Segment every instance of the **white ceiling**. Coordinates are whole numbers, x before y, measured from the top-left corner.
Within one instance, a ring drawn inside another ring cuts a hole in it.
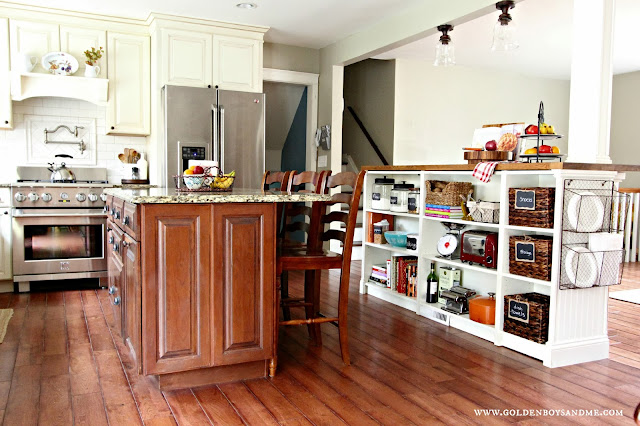
[[[258,5],[258,9],[250,10],[237,8],[236,4],[246,0],[118,0],[99,1],[79,0],[19,0],[15,3],[133,18],[146,19],[150,12],[170,14],[229,22],[267,26],[271,28],[265,36],[265,41],[314,48],[321,48],[349,36],[418,4],[420,0],[247,0]]]
[[[517,26],[518,39],[520,48],[512,52],[491,52],[492,30],[500,12],[498,11],[469,22],[457,26],[450,34],[455,46],[456,59],[457,65],[512,71],[524,74],[550,78],[569,79],[571,67],[572,23],[573,0],[526,0],[518,3],[511,13],[513,21]],[[637,42],[640,38],[640,0],[617,0],[614,39],[614,74],[640,70],[640,53],[637,48]],[[378,59],[408,59],[433,61],[435,45],[440,36],[436,34],[374,57]]]

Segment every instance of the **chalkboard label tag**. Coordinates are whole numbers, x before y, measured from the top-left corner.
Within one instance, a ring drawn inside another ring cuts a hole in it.
[[[525,323],[529,324],[529,303],[524,301],[518,301],[513,299],[509,299],[508,312],[508,318],[519,321]]]
[[[379,193],[373,192],[372,195],[372,200],[376,200],[377,201],[381,199],[381,194]]]
[[[535,244],[532,242],[516,242],[515,247],[516,261],[527,262],[535,262]]]
[[[395,205],[399,204],[398,203],[398,197],[396,196],[391,196],[390,199],[390,204]]]
[[[531,190],[515,190],[515,209],[531,210],[535,210],[536,203],[535,198],[535,191]]]
[[[409,197],[408,200],[408,210],[411,211],[416,211],[417,209],[417,199],[414,197]]]

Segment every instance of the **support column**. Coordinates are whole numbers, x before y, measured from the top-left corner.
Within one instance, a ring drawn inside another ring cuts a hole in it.
[[[616,0],[591,0],[587,1],[575,1],[573,13],[573,46],[571,76],[568,154],[567,162],[612,163],[609,156],[610,136],[612,80],[613,27]]]

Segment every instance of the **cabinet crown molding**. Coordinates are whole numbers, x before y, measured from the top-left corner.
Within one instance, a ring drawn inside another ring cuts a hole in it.
[[[160,27],[185,24],[192,25],[199,25],[203,26],[202,31],[213,27],[233,30],[237,30],[260,34],[262,35],[268,31],[270,27],[264,26],[226,22],[181,16],[151,12],[145,23],[151,27],[154,25]]]

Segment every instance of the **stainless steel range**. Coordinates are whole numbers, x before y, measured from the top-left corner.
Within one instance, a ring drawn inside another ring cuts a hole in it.
[[[107,173],[105,168],[74,168],[75,181],[59,182],[54,183],[50,182],[51,171],[43,167],[17,167],[18,181],[12,185],[13,235],[13,267],[14,281],[18,283],[20,291],[29,291],[31,281],[79,279],[84,278],[95,278],[106,280],[107,272],[105,230],[106,220],[104,188],[112,186],[107,183]]]

